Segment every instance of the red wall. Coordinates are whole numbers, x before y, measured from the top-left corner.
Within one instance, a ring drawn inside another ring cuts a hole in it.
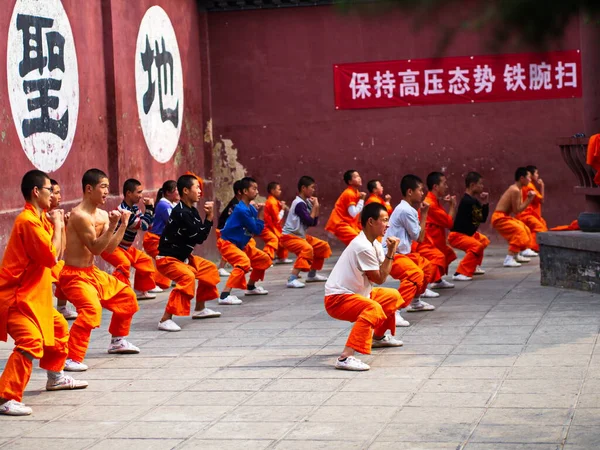
[[[205,77],[208,73],[206,30],[206,16],[198,13],[196,0],[141,0],[133,2],[126,0],[62,0],[73,32],[78,62],[80,103],[75,139],[64,165],[50,175],[61,183],[64,205],[67,210],[74,206],[81,194],[80,180],[84,171],[95,166],[109,173],[113,195],[108,206],[115,206],[120,200],[121,186],[124,180],[131,177],[139,179],[146,190],[156,191],[166,179],[175,178],[189,169],[202,176],[210,176],[210,159],[205,157],[203,137],[203,125],[210,115],[204,108]],[[135,48],[139,25],[146,10],[152,5],[159,5],[167,12],[175,29],[183,67],[184,97],[183,126],[177,150],[169,162],[162,164],[153,159],[146,146],[140,125],[135,92]],[[6,38],[15,0],[0,0],[0,6],[5,13],[0,14],[0,32],[5,36],[0,41],[0,170],[4,188],[0,192],[0,257],[3,251],[15,217],[23,203],[19,188],[22,175],[34,167],[24,154],[13,122],[8,95],[6,75]]]
[[[484,174],[491,197],[496,200],[511,182],[516,166],[534,164],[538,166],[545,181],[548,201],[543,210],[551,225],[570,222],[579,212],[584,200],[570,196],[575,179],[560,158],[555,138],[583,131],[582,99],[336,111],[334,107],[332,65],[337,63],[435,57],[440,36],[434,27],[417,28],[404,12],[396,11],[382,15],[340,14],[333,6],[272,10],[211,13],[208,17],[210,41],[212,110],[216,135],[232,139],[239,151],[239,161],[264,189],[269,181],[281,181],[285,198],[293,198],[296,180],[304,173],[315,177],[324,209],[325,220],[343,186],[342,173],[352,167],[360,171],[364,185],[370,178],[380,178],[396,202],[400,200],[399,183],[405,173],[416,173],[424,179],[429,172],[439,169],[447,173],[452,190],[459,195],[463,189],[463,175],[474,169]],[[463,32],[445,51],[446,57],[494,53],[482,43],[481,32]],[[579,49],[579,30],[576,22],[568,31],[562,43],[552,46],[556,49]],[[500,53],[532,51],[525,47],[511,46]]]

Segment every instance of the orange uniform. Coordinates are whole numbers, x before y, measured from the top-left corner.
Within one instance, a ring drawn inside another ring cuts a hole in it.
[[[145,253],[132,246],[127,249],[118,246],[112,253],[102,252],[101,257],[110,264],[115,267],[113,274],[117,279],[129,286],[130,286],[130,273],[131,267],[135,268],[134,283],[134,289],[141,292],[148,291],[154,289],[156,285],[154,278],[156,272],[152,258]]]
[[[429,283],[435,282],[436,267],[421,255],[416,253],[402,254],[396,253],[390,274],[392,278],[401,281],[398,290],[404,302],[398,309],[405,308],[417,297],[424,293]]]
[[[92,330],[99,327],[101,323],[102,307],[113,312],[108,332],[115,337],[124,337],[128,335],[133,315],[139,310],[135,294],[130,287],[116,278],[100,270],[93,265],[85,268],[65,266],[60,275],[59,282],[63,291],[76,308],[78,315],[71,327],[68,347],[69,351],[69,358],[78,362],[83,362],[87,351]]]
[[[451,229],[453,224],[453,218],[442,208],[436,195],[429,191],[425,200],[430,205],[427,217],[425,236],[423,242],[413,244],[413,251],[415,251],[428,260],[435,266],[436,270],[434,276],[434,281],[441,279],[443,275],[447,274],[450,263],[456,259],[456,254],[447,244],[446,233],[446,229]]]
[[[342,242],[347,245],[358,235],[360,231],[358,223],[359,217],[352,217],[347,210],[351,206],[356,206],[360,198],[360,194],[357,188],[350,186],[345,189],[336,202],[324,230],[332,233]]]
[[[497,230],[499,234],[507,240],[509,244],[509,252],[514,253],[518,253],[527,249],[531,243],[531,233],[528,227],[521,221],[504,212],[495,211],[492,216],[491,223],[493,228]]]
[[[457,269],[457,273],[468,277],[472,277],[477,267],[481,265],[483,260],[485,248],[490,245],[490,241],[486,236],[481,233],[477,232],[471,236],[457,232],[451,232],[448,237],[450,245],[465,252],[465,256],[461,261]]]
[[[281,213],[283,209],[279,200],[272,195],[269,195],[265,203],[264,210],[264,228],[259,237],[264,240],[265,244],[263,251],[269,255],[274,260],[276,255],[278,259],[283,260],[287,258],[287,251],[280,243],[282,232],[282,228],[281,221],[283,216]]]
[[[238,247],[232,242],[219,238],[217,241],[217,247],[222,257],[234,268],[227,280],[226,287],[230,288],[247,289],[246,273],[251,272],[249,277],[251,284],[264,279],[265,271],[271,266],[272,261],[269,255],[257,248],[255,242],[252,238],[243,250]]]
[[[387,202],[381,196],[374,194],[370,194],[366,201],[365,202],[365,206],[371,203],[379,203],[383,205],[386,209],[388,213],[388,215],[392,215],[393,210],[392,206]]]
[[[358,294],[337,294],[325,296],[324,302],[327,313],[333,318],[354,323],[345,345],[363,354],[370,354],[373,336],[383,336],[388,329],[395,335],[395,312],[402,307],[403,301],[398,291],[388,288],[373,288],[369,299]]]
[[[322,269],[324,264],[324,260],[330,257],[332,253],[328,243],[312,236],[308,235],[304,238],[290,234],[286,234],[282,236],[282,245],[297,256],[296,260],[293,267],[302,271],[318,271]]]
[[[23,393],[32,373],[32,361],[27,355],[40,360],[40,368],[57,372],[63,369],[67,355],[68,326],[65,319],[53,308],[52,295],[52,274],[50,269],[56,265],[57,251],[51,243],[53,227],[45,216],[40,217],[35,207],[26,203],[24,210],[17,217],[6,248],[0,272],[0,340],[7,341],[8,334],[15,340],[15,347],[0,378],[0,397],[10,400],[21,401]]]
[[[190,303],[195,294],[197,302],[203,302],[216,299],[220,296],[217,288],[220,278],[216,265],[198,256],[190,255],[187,263],[173,257],[167,257],[159,256],[157,259],[157,266],[159,271],[167,278],[176,282],[176,285],[169,297],[165,311],[169,314],[180,316],[186,316],[190,314]],[[196,279],[199,283],[196,291]]]
[[[155,260],[158,255],[158,247],[160,240],[160,236],[148,231],[144,234],[143,243],[143,247],[145,251],[149,256]],[[157,270],[154,275],[154,280],[156,284],[163,289],[168,289],[171,285],[171,280],[169,279]]]
[[[526,201],[528,192],[532,189],[536,194],[528,207],[522,212],[515,217],[526,224],[531,233],[531,238],[529,248],[535,251],[539,251],[539,246],[537,243],[536,236],[538,232],[546,232],[548,229],[546,222],[542,217],[541,206],[543,197],[532,182],[521,188],[523,202]]]

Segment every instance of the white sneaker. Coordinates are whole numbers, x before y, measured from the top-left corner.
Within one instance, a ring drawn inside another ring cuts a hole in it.
[[[395,314],[395,321],[396,327],[408,327],[410,326],[410,322],[405,319],[401,316],[399,309]]]
[[[515,258],[516,261],[520,263],[527,263],[531,261],[530,258],[525,257],[520,254],[517,254],[517,255]]]
[[[159,322],[158,327],[159,330],[164,331],[174,332],[181,331],[181,327],[176,324],[172,319],[168,319],[168,320],[161,322]]]
[[[427,303],[419,299],[417,300],[413,300],[413,302],[406,308],[406,312],[414,312],[431,311],[435,310],[435,306]]]
[[[228,277],[230,276],[230,272],[223,268],[219,268],[218,271],[219,275],[222,277]]]
[[[336,358],[335,369],[354,371],[366,371],[370,369],[369,365],[356,358],[352,356],[348,356],[343,362]]]
[[[467,281],[471,281],[473,277],[469,277],[465,275],[459,273],[454,275],[453,275],[452,279],[454,280],[452,281],[460,281],[462,282]]]
[[[450,289],[456,287],[451,283],[447,281],[442,278],[439,282],[435,282],[430,284],[428,287],[430,289]]]
[[[287,281],[287,287],[290,288],[304,288],[305,286],[305,284],[301,282],[301,281],[297,279],[294,279],[290,281]]]
[[[68,390],[83,389],[88,387],[88,382],[81,380],[76,380],[70,376],[63,374],[63,376],[56,380],[52,380],[48,379],[46,386],[46,391]]]
[[[84,363],[75,361],[71,359],[67,359],[65,362],[64,371],[75,372],[82,372],[88,370],[88,366]]]
[[[140,353],[140,349],[123,338],[118,341],[114,343],[111,343],[108,349],[108,354],[136,354]]]
[[[137,293],[137,300],[144,300],[155,299],[156,297],[156,295],[149,292],[150,291],[145,291],[143,292]]]
[[[429,289],[426,289],[424,293],[419,297],[424,298],[436,298],[440,296],[440,294]]]
[[[328,280],[329,279],[325,276],[320,275],[316,273],[314,277],[307,277],[306,282],[324,282]]]
[[[521,267],[521,265],[520,263],[516,261],[514,257],[510,255],[507,255],[504,261],[503,266],[506,267]]]
[[[73,320],[77,318],[78,317],[78,313],[77,312],[70,309],[66,306],[59,306],[61,307],[57,307],[57,311],[61,314],[63,315],[66,320]]]
[[[274,260],[274,264],[290,264],[294,262],[292,259],[286,258],[284,259],[276,259]]]
[[[527,249],[521,252],[521,254],[522,256],[530,258],[533,257],[538,257],[539,255],[539,254],[531,249]]]
[[[396,347],[398,347],[403,346],[403,342],[401,340],[397,339],[393,336],[389,335],[385,335],[381,340],[375,339],[373,339],[372,344],[372,348]]]
[[[246,296],[259,295],[267,295],[268,293],[268,291],[261,286],[255,286],[255,288],[251,290],[246,290],[245,293]]]
[[[152,294],[156,294],[164,292],[163,289],[158,286],[155,286],[155,288],[150,290],[151,291],[147,291]]]
[[[239,305],[243,303],[243,301],[236,296],[234,295],[230,295],[223,299],[219,298],[218,303],[220,305]]]
[[[0,415],[19,416],[24,416],[32,414],[32,409],[26,406],[22,403],[15,400],[9,400],[4,403],[0,405]]]
[[[483,275],[487,272],[480,266],[477,266],[474,272],[474,275]]]
[[[203,310],[196,312],[192,315],[192,319],[200,319],[217,318],[221,316],[221,312],[215,311],[208,308],[204,308]]]

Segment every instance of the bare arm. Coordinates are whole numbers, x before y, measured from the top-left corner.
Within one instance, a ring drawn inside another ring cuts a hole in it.
[[[380,267],[379,271],[365,271],[365,274],[369,280],[373,283],[378,284],[383,284],[386,280],[391,270],[396,250],[399,243],[399,239],[395,237],[387,237],[387,253],[385,259],[383,263]]]
[[[97,237],[95,228],[93,223],[91,217],[84,215],[76,214],[72,214],[69,223],[69,227],[72,227],[84,246],[94,255],[100,255],[107,247],[117,225],[117,222],[104,224],[104,229],[101,235]]]
[[[515,214],[519,214],[527,208],[532,201],[535,195],[535,191],[529,191],[527,195],[527,199],[524,201],[522,201],[521,189],[516,189],[511,192],[512,200],[511,198],[512,208]]]

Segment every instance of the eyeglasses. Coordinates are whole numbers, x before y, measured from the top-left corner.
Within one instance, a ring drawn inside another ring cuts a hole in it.
[[[51,187],[43,187],[45,186],[38,188],[40,189],[45,189],[49,191],[51,193],[53,193],[53,188]]]

